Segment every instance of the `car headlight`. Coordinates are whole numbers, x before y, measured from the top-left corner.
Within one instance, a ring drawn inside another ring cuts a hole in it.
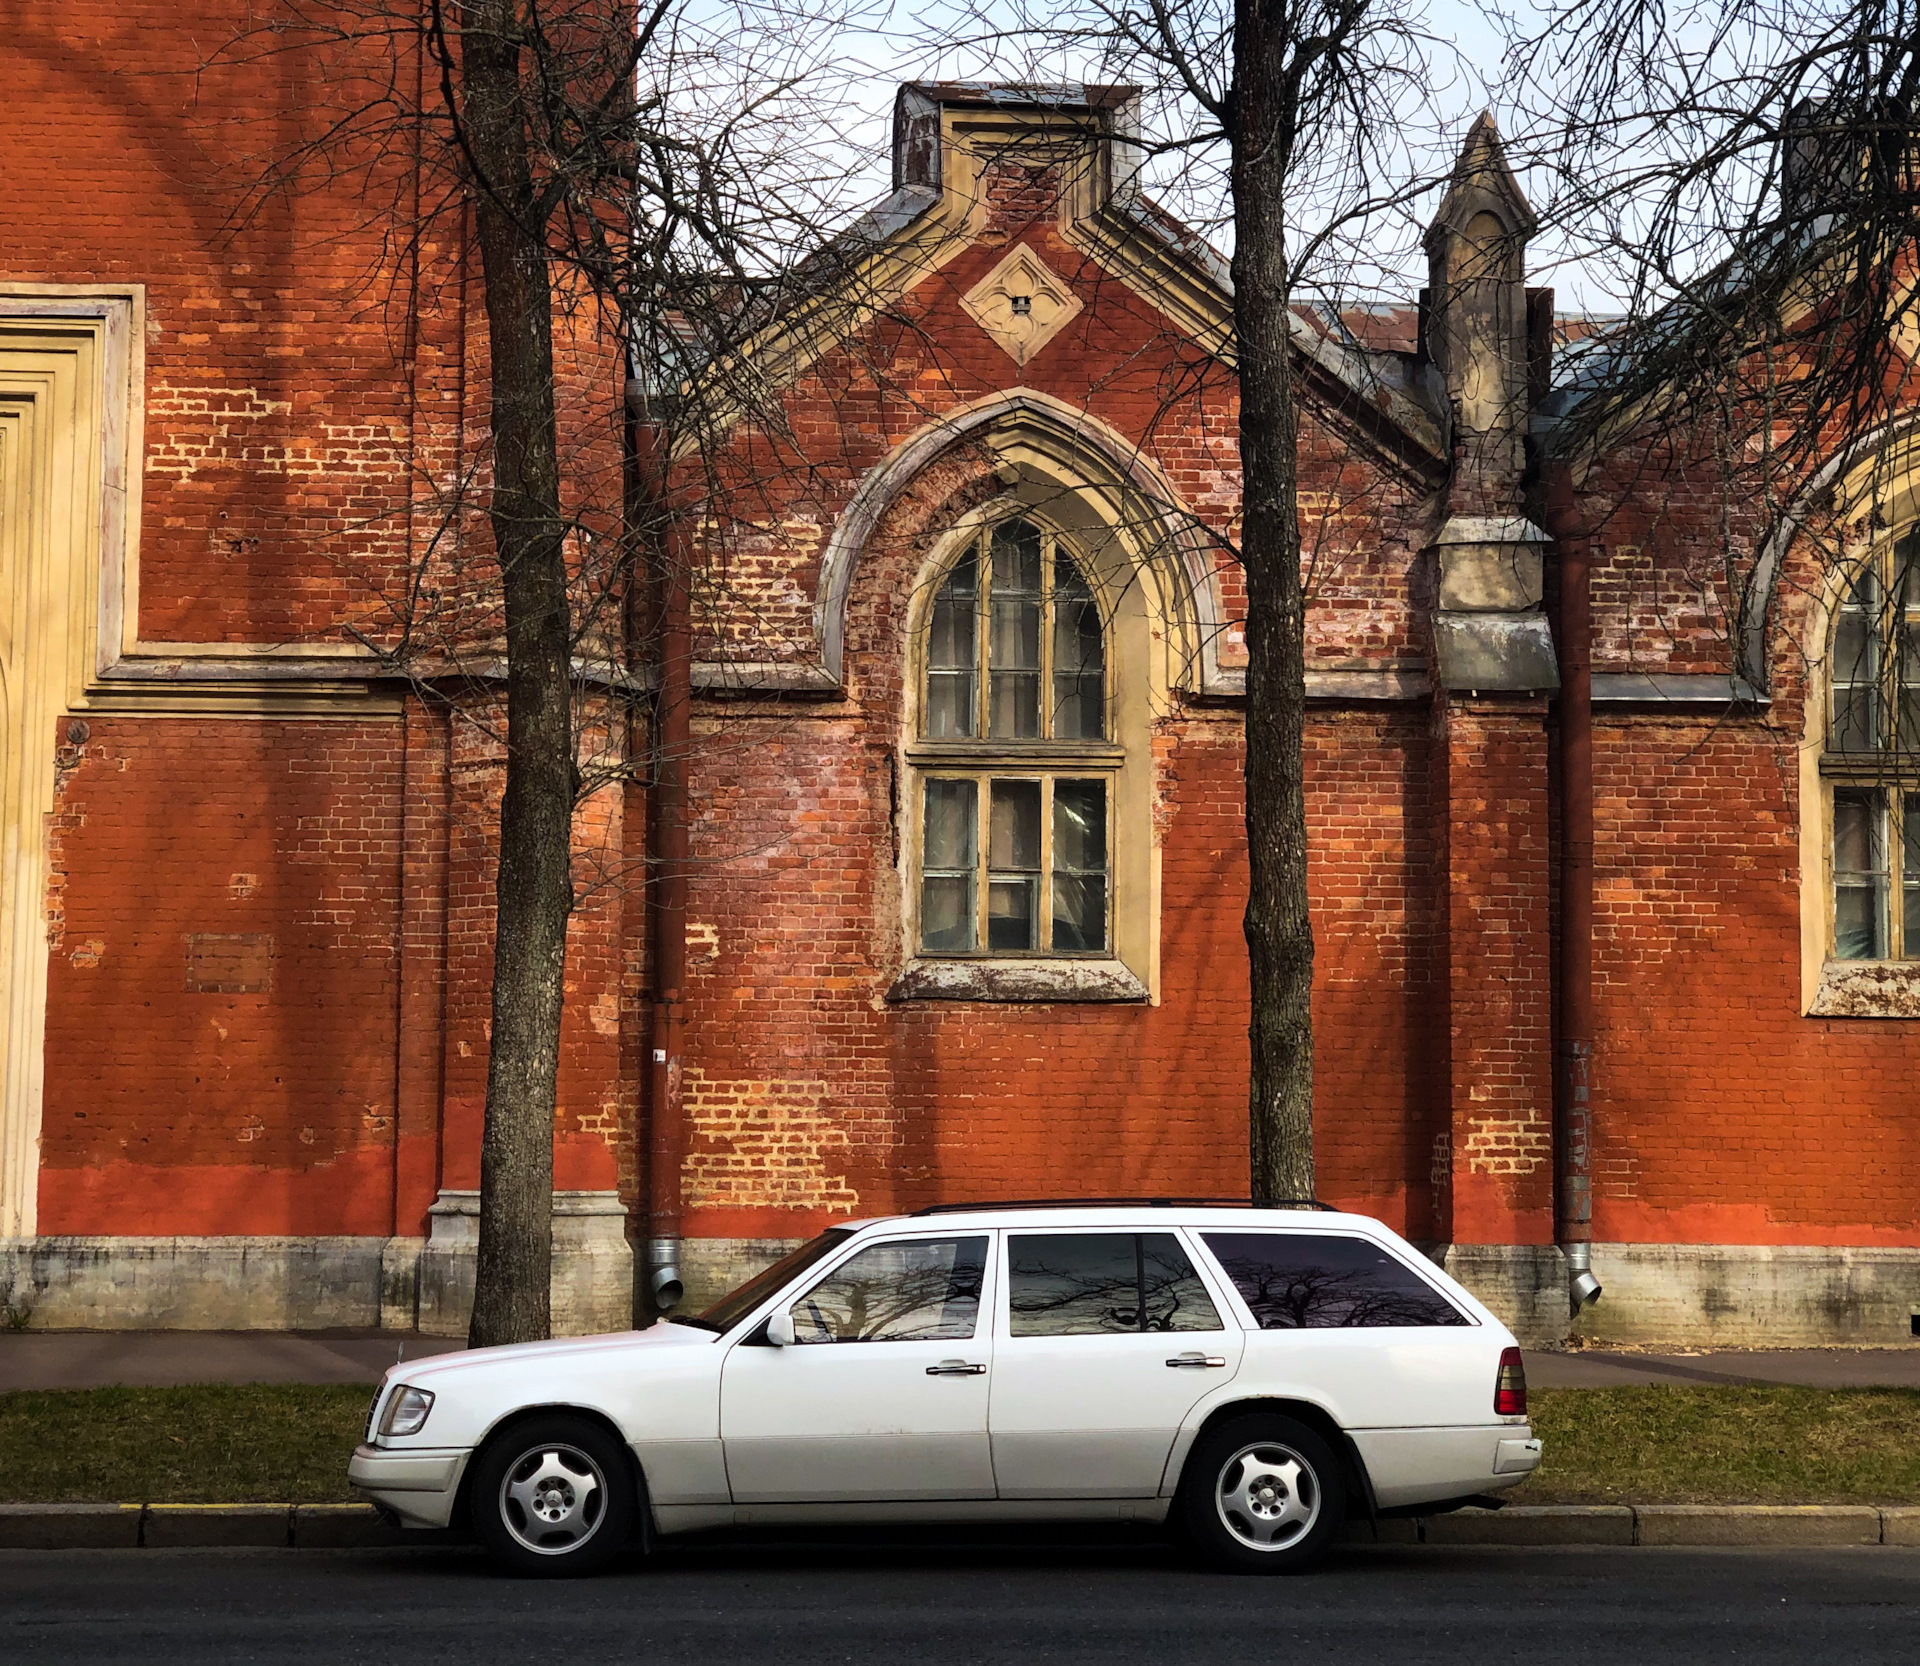
[[[390,1397],[380,1423],[380,1434],[390,1436],[408,1436],[418,1433],[427,1419],[435,1398],[431,1392],[410,1386],[403,1386]]]

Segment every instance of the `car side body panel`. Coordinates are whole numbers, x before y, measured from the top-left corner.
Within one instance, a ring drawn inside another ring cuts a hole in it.
[[[381,1397],[408,1383],[436,1396],[425,1426],[412,1437],[374,1437],[356,1453],[349,1473],[354,1486],[415,1526],[446,1526],[469,1458],[504,1421],[534,1409],[573,1408],[604,1418],[624,1435],[643,1471],[656,1524],[663,1533],[740,1521],[1157,1519],[1165,1513],[1195,1437],[1215,1414],[1288,1402],[1312,1408],[1350,1435],[1382,1508],[1438,1502],[1515,1485],[1538,1463],[1539,1450],[1525,1417],[1498,1418],[1491,1409],[1499,1357],[1514,1339],[1493,1314],[1390,1230],[1366,1217],[1332,1213],[1115,1207],[944,1213],[937,1222],[897,1217],[858,1225],[846,1247],[912,1234],[989,1231],[997,1240],[992,1286],[1001,1285],[999,1246],[1008,1231],[1042,1229],[1178,1232],[1220,1308],[1228,1330],[1152,1337],[1157,1367],[1170,1381],[1193,1382],[1157,1481],[1117,1481],[1083,1451],[1065,1468],[1086,1477],[1079,1497],[1067,1472],[1022,1480],[1023,1459],[996,1480],[999,1496],[869,1499],[736,1498],[729,1486],[721,1423],[722,1373],[728,1359],[769,1312],[800,1295],[818,1268],[769,1296],[724,1338],[691,1326],[660,1324],[644,1331],[447,1355],[395,1367]],[[1363,1237],[1417,1272],[1471,1321],[1460,1326],[1261,1329],[1204,1243],[1206,1231],[1270,1231]],[[1079,1431],[1093,1440],[1115,1420],[1090,1403]],[[1164,1362],[1190,1349],[1221,1360],[1189,1371]],[[996,1287],[990,1310],[1004,1342],[1005,1300]]]

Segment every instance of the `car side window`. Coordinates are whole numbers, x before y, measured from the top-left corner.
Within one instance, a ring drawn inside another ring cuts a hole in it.
[[[1179,1240],[1170,1233],[1117,1233],[1109,1234],[1015,1234],[1008,1239],[1009,1321],[1012,1336],[1052,1336],[1222,1330],[1219,1314]]]
[[[883,1242],[869,1246],[835,1269],[790,1307],[797,1344],[969,1339],[976,1333],[988,1242],[985,1236]]]
[[[1359,1237],[1298,1233],[1207,1233],[1202,1240],[1247,1304],[1261,1329],[1463,1326],[1471,1322],[1443,1294],[1383,1248]]]

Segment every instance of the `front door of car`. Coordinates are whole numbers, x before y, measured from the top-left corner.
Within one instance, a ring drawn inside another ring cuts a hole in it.
[[[1174,1438],[1195,1402],[1236,1372],[1243,1335],[1223,1314],[1177,1234],[1110,1232],[1005,1234],[990,1421],[995,1476],[1001,1498],[1151,1497],[1157,1492]]]
[[[795,1341],[781,1348],[764,1341],[764,1328],[730,1349],[721,1376],[721,1433],[731,1493],[735,1503],[866,1501],[992,1498],[994,1486],[987,1426],[993,1343],[987,1305],[990,1237],[981,1234],[888,1239],[868,1245],[841,1262],[783,1310],[791,1315]]]

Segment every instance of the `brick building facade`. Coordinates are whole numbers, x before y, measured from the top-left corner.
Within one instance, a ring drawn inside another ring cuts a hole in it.
[[[0,663],[5,680],[5,1099],[0,1105],[0,1283],[44,1325],[461,1325],[484,1093],[496,749],[429,695],[378,674],[349,629],[425,534],[420,485],[465,468],[486,422],[476,262],[457,236],[422,247],[402,287],[368,298],[380,235],[344,183],[230,221],[209,108],[261,122],[300,92],[289,60],[209,75],[171,13],[34,0],[22,24],[20,120],[0,138]],[[930,87],[901,92],[893,195],[864,220],[839,303],[769,331],[787,419],[780,443],[742,435],[729,501],[711,504],[697,707],[685,1077],[684,1265],[695,1296],[828,1222],[966,1196],[1236,1193],[1244,1186],[1247,1070],[1238,583],[1226,555],[1238,504],[1229,294],[1221,263],[1137,194],[1121,93]],[[1566,1330],[1566,1273],[1553,1222],[1558,666],[1555,572],[1527,444],[1551,420],[1550,301],[1524,285],[1525,207],[1487,126],[1475,131],[1434,226],[1426,310],[1299,327],[1311,605],[1307,764],[1316,946],[1316,1138],[1322,1195],[1404,1230],[1541,1336]],[[1795,529],[1732,519],[1765,566],[1766,613],[1738,621],[1722,558],[1728,509],[1709,476],[1651,472],[1628,447],[1583,478],[1594,565],[1593,1265],[1607,1293],[1576,1322],[1596,1336],[1894,1341],[1920,1297],[1920,855],[1862,870],[1835,840],[1902,801],[1829,767],[1833,588]],[[643,1227],[650,1011],[643,899],[617,885],[590,891],[572,929],[556,1149],[558,1324],[626,1323]],[[582,838],[614,854],[644,851],[644,781],[593,799]],[[1842,456],[1817,508],[1907,527],[1909,483],[1863,504]],[[1859,905],[1896,923],[1864,944]]]

